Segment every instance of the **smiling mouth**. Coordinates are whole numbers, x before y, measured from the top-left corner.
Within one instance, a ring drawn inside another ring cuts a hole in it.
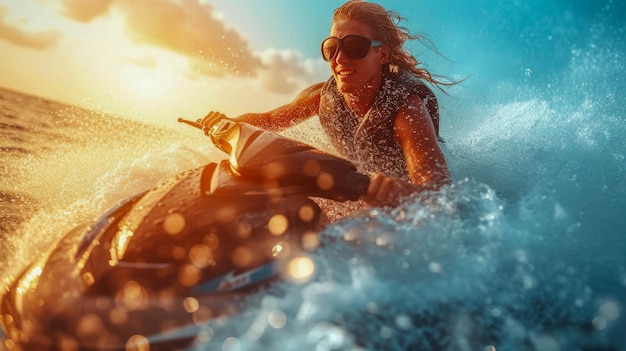
[[[339,70],[341,71],[337,71],[337,75],[343,77],[345,77],[353,75],[356,71],[354,70]]]

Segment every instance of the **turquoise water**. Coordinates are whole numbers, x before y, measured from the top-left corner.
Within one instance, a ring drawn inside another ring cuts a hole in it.
[[[436,72],[468,80],[440,95],[442,110],[441,132],[446,141],[446,155],[456,183],[435,196],[436,202],[425,205],[416,198],[396,209],[374,209],[331,226],[321,234],[323,246],[310,254],[316,264],[316,278],[301,285],[275,286],[274,293],[252,296],[247,313],[202,327],[198,350],[626,350],[626,200],[626,108],[624,96],[626,79],[626,4],[615,1],[449,2],[426,1],[417,9],[425,14],[419,26],[451,61],[426,53],[422,57]],[[15,272],[73,225],[92,218],[122,198],[149,187],[161,178],[219,157],[202,137],[175,125],[170,131],[106,116],[2,90],[0,117],[1,160],[0,196],[3,278]]]
[[[445,2],[426,1],[413,11],[424,13],[418,26],[451,61],[443,60],[415,45],[414,49],[435,71],[467,81],[439,96],[442,107],[442,134],[446,141],[446,153],[456,184],[440,194],[436,206],[425,206],[416,200],[390,211],[376,210],[338,224],[323,232],[325,246],[315,254],[319,278],[297,288],[288,289],[285,298],[261,297],[261,307],[225,326],[212,326],[213,343],[199,349],[298,349],[325,350],[363,348],[375,350],[625,350],[626,321],[626,201],[626,111],[624,95],[626,51],[625,3],[619,2],[572,1]],[[276,319],[286,321],[284,326],[275,327]],[[223,331],[231,338],[218,338]]]

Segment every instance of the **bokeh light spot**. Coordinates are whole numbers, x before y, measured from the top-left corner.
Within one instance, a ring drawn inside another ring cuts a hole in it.
[[[215,263],[213,256],[213,251],[208,246],[201,244],[197,244],[190,249],[189,254],[189,261],[199,268],[204,268]]]
[[[192,313],[197,311],[200,305],[197,299],[193,297],[188,297],[184,299],[183,304],[185,311]]]
[[[285,242],[280,242],[273,246],[272,251],[272,256],[275,257],[284,256],[289,254],[290,250],[289,249],[289,244]]]
[[[271,311],[270,311],[267,318],[268,322],[269,325],[275,329],[279,329],[285,326],[287,321],[287,317],[286,316],[282,311],[278,310],[273,310]]]
[[[149,341],[145,336],[139,335],[135,335],[131,337],[127,340],[126,346],[126,350],[129,351],[148,351],[150,350],[150,346]]]
[[[163,228],[165,232],[171,235],[175,235],[180,233],[184,228],[186,224],[185,218],[181,214],[177,213],[172,213],[167,216],[163,223]]]
[[[227,337],[223,343],[222,348],[225,351],[240,351],[241,349],[241,343],[237,338],[233,337]]]
[[[302,221],[308,222],[312,221],[315,215],[315,211],[311,205],[305,205],[301,206],[298,213],[299,217]]]
[[[306,176],[313,177],[317,176],[321,170],[321,167],[318,161],[314,160],[309,160],[304,163],[302,171]]]
[[[310,258],[305,256],[297,257],[290,260],[287,265],[287,278],[291,281],[297,283],[303,283],[311,279],[315,270],[315,265],[314,261]]]
[[[320,244],[320,241],[317,233],[315,232],[307,232],[302,236],[302,240],[303,248],[310,251],[314,250],[318,248]]]
[[[180,260],[184,259],[186,254],[186,249],[180,246],[176,246],[176,247],[171,248],[172,257],[175,259]]]
[[[323,172],[317,176],[316,183],[319,189],[324,191],[328,191],[332,189],[334,186],[334,178],[331,174]]]
[[[192,265],[185,265],[179,270],[178,279],[181,285],[186,286],[193,286],[199,282],[201,274],[201,271],[196,267]]]
[[[253,253],[249,248],[241,246],[233,250],[232,259],[232,261],[236,266],[241,267],[245,267],[251,264],[251,263],[253,259],[254,255]]]
[[[283,235],[286,231],[288,227],[288,221],[286,217],[284,215],[280,214],[276,214],[271,217],[268,223],[268,228],[271,234],[276,235],[276,236]]]
[[[195,324],[198,325],[206,324],[206,323],[214,318],[213,312],[209,307],[205,306],[199,305],[199,308],[194,313],[192,318]]]

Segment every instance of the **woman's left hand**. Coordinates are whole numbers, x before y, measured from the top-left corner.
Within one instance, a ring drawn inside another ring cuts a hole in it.
[[[398,178],[387,176],[379,173],[372,177],[369,184],[367,193],[363,199],[370,204],[376,206],[397,206],[402,198],[418,191],[419,187],[413,184]]]

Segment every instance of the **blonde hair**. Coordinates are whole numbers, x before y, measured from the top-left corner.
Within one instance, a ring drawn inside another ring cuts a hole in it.
[[[391,53],[388,64],[390,72],[397,72],[398,67],[408,70],[417,76],[431,83],[441,89],[440,85],[448,86],[456,84],[459,82],[452,82],[447,79],[443,81],[443,77],[431,74],[428,70],[422,67],[417,67],[421,64],[404,45],[408,40],[417,40],[429,48],[438,53],[434,46],[424,36],[412,36],[406,28],[398,24],[405,19],[399,15],[396,11],[388,11],[381,5],[360,0],[350,0],[334,11],[333,19],[333,23],[344,20],[357,20],[371,27],[375,33],[375,38],[370,38],[381,41],[391,49]]]

